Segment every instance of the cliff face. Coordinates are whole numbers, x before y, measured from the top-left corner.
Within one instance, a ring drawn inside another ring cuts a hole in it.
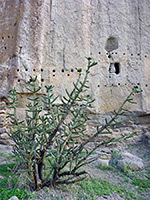
[[[85,56],[92,56],[99,64],[92,69],[89,79],[90,92],[96,100],[93,111],[97,113],[106,113],[118,108],[129,93],[134,85],[138,85],[144,92],[134,98],[138,104],[129,109],[133,111],[138,111],[146,113],[150,112],[150,72],[149,68],[150,62],[150,50],[149,46],[150,42],[150,0],[132,0],[134,1],[126,0],[69,0],[11,0],[0,0],[0,43],[1,47],[0,52],[0,86],[1,84],[0,94],[1,98],[5,97],[10,86],[15,86],[20,96],[22,103],[19,111],[23,110],[26,100],[27,92],[24,88],[25,83],[29,78],[30,75],[37,75],[40,86],[41,85],[55,84],[56,92],[61,95],[64,94],[64,88],[70,89],[70,84],[77,76],[75,67],[79,67],[86,68],[86,61]]]

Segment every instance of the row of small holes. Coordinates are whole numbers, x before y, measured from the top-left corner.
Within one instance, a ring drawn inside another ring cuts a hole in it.
[[[53,77],[55,77],[55,74],[53,74]],[[70,76],[70,74],[67,74],[67,76]]]
[[[44,82],[44,79],[41,79],[41,82]],[[145,86],[146,87],[148,87],[147,83]],[[20,79],[18,79],[18,82],[20,82]],[[132,85],[136,85],[136,84],[132,83]],[[139,83],[137,83],[137,85],[139,85],[141,84]],[[114,86],[114,84],[110,85],[113,86]],[[100,87],[100,85],[96,86],[99,87]],[[120,85],[120,83],[117,84]],[[127,85],[126,82],[125,85]],[[107,85],[104,86],[107,87]]]
[[[110,54],[117,54],[117,52],[113,52]],[[140,56],[140,53],[136,54],[139,56]],[[109,53],[106,53],[106,55],[109,55]],[[126,55],[124,52],[123,55]],[[101,52],[98,53],[101,54]],[[133,54],[130,55],[133,56]],[[147,55],[144,56],[147,57]]]
[[[60,71],[64,73],[66,71],[63,69]],[[74,72],[74,69],[71,69],[71,72]],[[56,72],[55,68],[53,71],[54,72]]]
[[[5,40],[5,38],[6,37],[2,36],[2,40]],[[5,45],[4,49],[6,50],[7,48]],[[9,39],[10,37],[10,35],[7,36]],[[12,39],[14,36],[11,37]]]
[[[135,84],[133,83],[130,85],[138,85],[139,87],[140,83]],[[148,87],[147,83],[145,86],[146,87]],[[126,83],[123,85],[128,85]],[[121,85],[119,82],[118,85]],[[110,85],[113,86],[114,86],[114,84]],[[96,86],[99,87],[100,87],[100,85]],[[105,87],[107,86],[106,84]]]
[[[5,40],[5,37],[3,36],[0,38],[3,40]],[[13,35],[12,37],[8,35],[7,37],[10,38],[10,37],[13,38]]]
[[[41,82],[44,82],[44,79],[41,79]],[[20,82],[20,79],[18,79],[18,82]]]
[[[51,72],[55,73],[57,71],[55,69]],[[71,72],[74,72],[74,69],[71,69]],[[60,70],[64,73],[64,69]],[[41,73],[42,72],[45,70],[41,69]],[[25,69],[25,71],[28,71],[28,69]],[[33,71],[36,71],[36,69],[33,69]],[[16,70],[19,71],[19,69]],[[68,75],[69,77],[69,74]]]

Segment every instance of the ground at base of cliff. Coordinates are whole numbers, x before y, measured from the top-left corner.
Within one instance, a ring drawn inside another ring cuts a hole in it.
[[[141,171],[131,171],[127,169],[123,170],[120,170],[112,166],[101,163],[95,162],[84,167],[84,168],[88,173],[88,177],[83,181],[75,184],[69,185],[62,185],[58,187],[54,188],[50,187],[46,187],[39,191],[32,192],[27,185],[27,181],[24,177],[20,175],[18,179],[14,177],[11,180],[11,170],[14,166],[14,159],[11,153],[10,154],[11,149],[6,148],[6,146],[0,146],[0,181],[1,187],[0,196],[0,200],[8,200],[11,196],[16,196],[20,199],[41,200],[39,199],[46,200],[93,200],[93,199],[98,200],[130,200],[134,199],[141,200],[150,200],[150,146],[139,142],[138,144],[128,146],[127,151],[143,159],[144,167]],[[14,185],[12,189],[10,187],[9,189],[4,186],[6,181],[11,182],[10,184]],[[15,191],[13,190],[15,185],[19,188]],[[8,151],[6,153],[5,147]],[[27,191],[29,192],[27,196]]]

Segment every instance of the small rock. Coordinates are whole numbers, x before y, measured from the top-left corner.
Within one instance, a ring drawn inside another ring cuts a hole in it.
[[[13,140],[11,139],[7,133],[3,133],[5,134],[1,134],[0,137],[0,144],[9,145],[14,145],[15,144]],[[0,130],[1,130],[1,129],[0,128]]]
[[[7,200],[19,200],[16,196],[12,196],[10,199]]]
[[[142,170],[144,167],[143,160],[140,158],[128,152],[124,152],[122,153],[117,152],[117,154],[115,151],[115,154],[113,153],[110,161],[109,164],[114,166],[124,171],[129,171],[127,170],[135,171]]]
[[[91,159],[95,159],[96,160],[92,162],[94,165],[99,166],[97,165],[101,164],[105,166],[109,166],[110,155],[109,155],[106,153],[101,154],[101,152],[100,154],[99,152],[95,154],[90,156],[89,158]]]
[[[150,144],[150,132],[148,130],[146,133],[145,131],[143,135],[144,137],[144,141],[146,144]]]
[[[0,134],[5,133],[7,132],[6,128],[0,128]]]
[[[13,147],[12,146],[8,146],[0,144],[0,152],[6,154],[8,154],[12,152],[13,151]]]
[[[5,124],[4,123],[0,123],[0,128],[4,128],[5,126]]]
[[[5,122],[6,120],[6,115],[0,115],[0,122]]]
[[[99,158],[96,162],[97,165],[101,164],[105,166],[109,166],[109,158],[107,159]]]

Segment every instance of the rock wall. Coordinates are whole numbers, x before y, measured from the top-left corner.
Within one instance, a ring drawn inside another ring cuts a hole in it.
[[[37,75],[39,84],[42,86],[54,83],[57,94],[64,95],[64,88],[71,89],[71,83],[76,79],[77,75],[74,67],[81,67],[85,69],[87,64],[85,56],[91,56],[99,63],[91,71],[89,78],[90,94],[96,99],[92,113],[98,113],[98,115],[91,116],[92,120],[97,116],[98,120],[102,116],[118,108],[126,97],[130,92],[133,86],[138,85],[144,92],[135,96],[138,105],[126,106],[138,116],[147,115],[150,110],[150,72],[149,68],[150,62],[150,50],[149,46],[150,42],[150,0],[125,0],[68,0],[10,0],[0,0],[0,43],[1,47],[0,52],[0,77],[1,75],[0,83],[1,87],[0,92],[0,98],[7,98],[7,91],[10,86],[15,86],[20,97],[21,106],[18,110],[18,115],[22,117],[25,106],[26,98],[28,94],[24,87],[27,80],[29,80],[30,75]]]

